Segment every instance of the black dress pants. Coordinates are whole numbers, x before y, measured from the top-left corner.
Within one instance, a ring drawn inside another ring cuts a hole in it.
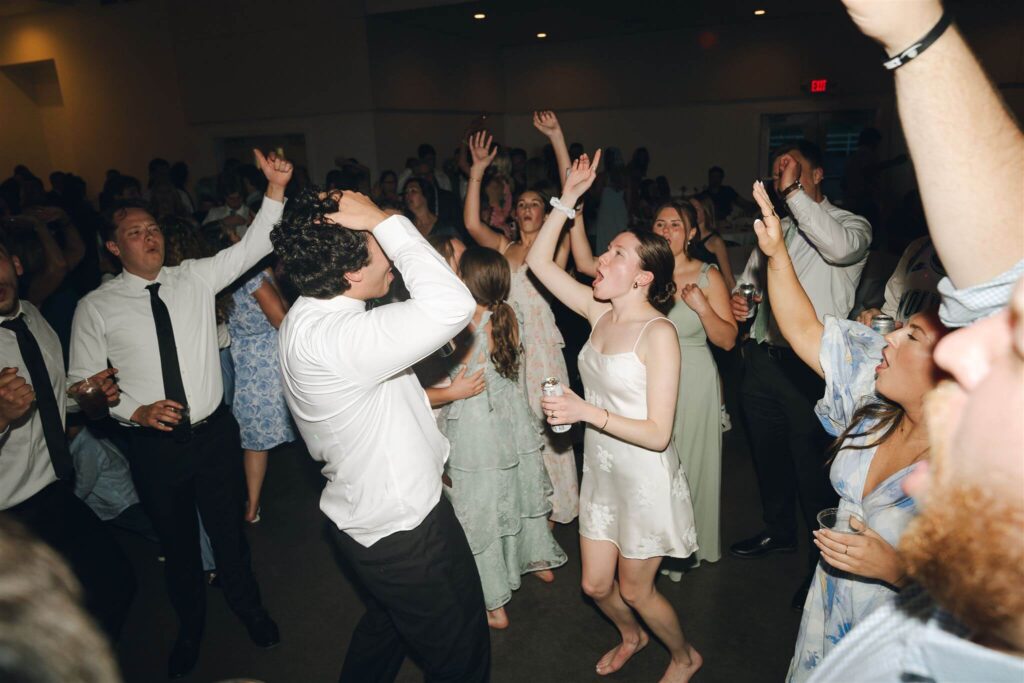
[[[798,497],[808,531],[817,529],[816,515],[822,509],[837,505],[838,497],[831,485],[825,452],[831,439],[814,414],[814,405],[824,394],[824,381],[790,349],[749,341],[743,347],[744,371],[741,387],[741,397],[762,503],[764,524],[769,535],[785,539],[796,539],[796,506]],[[815,547],[810,544],[811,556],[817,558]]]
[[[86,608],[103,628],[113,642],[118,639],[137,586],[133,568],[111,532],[87,505],[75,496],[70,485],[65,482],[59,481],[49,485],[28,499],[4,511],[53,548],[68,563],[83,589]]]
[[[198,640],[201,636],[205,617],[205,585],[200,552],[197,505],[210,539],[223,592],[231,609],[245,621],[264,614],[257,583],[252,573],[249,548],[243,532],[244,476],[238,423],[223,405],[206,422],[194,427],[192,440],[181,444],[171,436],[153,429],[139,428],[131,430],[130,466],[139,499],[159,538],[166,558],[165,575],[168,593],[179,620],[182,636]]]
[[[449,501],[444,496],[416,529],[394,533],[366,548],[341,531],[337,535],[338,546],[369,594],[365,596],[367,611],[358,624],[352,637],[340,677],[341,683],[388,683],[395,680],[406,654],[421,664],[428,683],[475,683],[488,681],[490,676],[490,642],[480,578],[468,542]]]

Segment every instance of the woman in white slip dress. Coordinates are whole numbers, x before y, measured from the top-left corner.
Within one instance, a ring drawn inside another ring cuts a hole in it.
[[[492,137],[483,130],[468,140],[472,161],[463,218],[467,229],[477,244],[500,251],[508,260],[512,275],[510,301],[522,311],[524,318],[524,334],[522,339],[527,396],[540,428],[545,427],[540,406],[543,379],[554,376],[564,385],[568,385],[568,372],[562,352],[564,341],[555,321],[546,292],[536,281],[525,261],[547,211],[545,199],[537,192],[529,188],[516,198],[514,209],[518,235],[515,241],[484,223],[480,212],[480,194],[485,172],[498,152],[497,146],[492,149]],[[568,524],[578,515],[579,497],[576,465],[570,433],[560,434],[544,429],[543,459],[553,487],[551,521]],[[558,120],[552,111],[534,113],[534,126],[551,141],[560,168],[569,168],[569,154]],[[569,251],[568,238],[564,237],[558,247],[556,260],[562,269],[567,265]]]
[[[670,306],[675,287],[673,280],[674,259],[667,240],[650,232],[622,232],[598,260],[593,289],[578,282],[554,263],[554,255],[559,235],[576,202],[593,182],[600,151],[592,165],[585,154],[573,165],[562,195],[542,227],[526,262],[545,287],[568,307],[591,321],[592,335],[579,355],[579,366],[586,390],[586,402],[565,386],[563,396],[543,398],[542,405],[550,424],[586,423],[584,470],[580,499],[580,524],[583,589],[620,631],[622,642],[603,656],[596,665],[598,675],[611,675],[650,640],[636,614],[668,648],[672,658],[661,682],[684,683],[700,668],[703,659],[685,638],[674,609],[655,587],[655,578],[663,556],[686,558],[698,548],[688,487],[671,440],[679,381],[680,355],[676,329],[657,308]]]

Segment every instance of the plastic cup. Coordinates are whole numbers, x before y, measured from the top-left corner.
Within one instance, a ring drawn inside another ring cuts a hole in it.
[[[838,508],[828,508],[821,511],[817,514],[817,520],[821,529],[827,529],[839,533],[857,535],[862,534],[867,525],[862,517],[856,513],[851,511]]]
[[[77,385],[74,391],[74,396],[79,406],[89,420],[98,420],[106,417],[109,413],[108,398],[99,383],[91,379],[87,379]]]

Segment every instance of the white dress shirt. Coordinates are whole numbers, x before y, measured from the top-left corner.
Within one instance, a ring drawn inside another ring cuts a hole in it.
[[[9,508],[24,501],[57,480],[46,443],[40,413],[34,403],[25,416],[14,422],[0,436],[0,510]],[[35,338],[46,364],[62,423],[65,418],[67,403],[62,347],[56,334],[36,307],[27,301],[21,301],[19,310],[12,315],[1,317],[4,321],[13,319],[22,313],[27,326]],[[0,327],[0,367],[15,367],[18,375],[31,385],[29,371],[22,357],[15,331]]]
[[[787,241],[788,252],[799,281],[813,304],[818,319],[822,321],[827,314],[845,320],[853,306],[857,287],[866,262],[872,231],[869,222],[862,217],[834,206],[825,197],[819,204],[802,190],[797,190],[786,201],[792,216],[782,220],[784,234],[795,228],[796,232]],[[756,248],[751,254],[743,272],[737,279],[737,285],[746,283],[755,284],[762,292],[766,291],[767,274],[763,252]],[[767,340],[773,344],[787,346],[772,315],[768,323]]]
[[[939,302],[938,285],[945,273],[930,237],[925,236],[911,242],[906,248],[885,287],[884,302],[880,311],[897,321],[906,323],[913,314],[935,307]]]
[[[159,295],[169,311],[181,374],[193,425],[205,419],[221,404],[223,396],[215,307],[216,294],[252,267],[271,251],[269,232],[282,215],[283,203],[265,197],[263,204],[250,229],[241,241],[209,258],[186,260],[179,266],[162,268],[155,281],[160,283]],[[107,359],[116,368],[121,397],[119,404],[110,408],[112,416],[131,425],[131,417],[137,408],[165,399],[157,334],[147,286],[153,283],[125,271],[88,294],[79,302],[72,325],[69,376],[80,380],[107,368]]]
[[[411,366],[443,346],[468,324],[476,307],[473,297],[440,256],[404,216],[392,216],[375,227],[373,235],[403,277],[411,299],[366,310],[365,302],[342,295],[326,300],[300,296],[279,327],[279,345],[285,395],[293,417],[312,457],[325,463],[322,471],[327,480],[319,507],[344,532],[366,547],[395,532],[416,528],[440,500],[442,468],[450,446],[437,427],[425,393]]]

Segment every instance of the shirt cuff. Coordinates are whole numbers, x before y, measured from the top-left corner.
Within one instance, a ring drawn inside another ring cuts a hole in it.
[[[393,215],[378,224],[373,230],[373,235],[385,253],[392,259],[403,246],[418,238],[422,240],[422,236],[412,223],[405,217],[400,215]]]
[[[115,406],[109,407],[110,414],[121,423],[134,427],[139,426],[130,419],[135,412],[142,404],[122,392],[120,395],[120,402]]]
[[[938,291],[942,298],[939,312],[941,321],[949,328],[964,327],[978,320],[992,315],[1008,305],[1013,288],[1018,279],[1024,274],[1024,258],[1007,271],[986,282],[960,290],[956,289],[949,277],[945,277],[938,283]]]
[[[808,201],[809,202],[813,203],[813,201],[807,194],[802,188],[791,193],[784,201],[794,214],[800,209],[806,209]]]

